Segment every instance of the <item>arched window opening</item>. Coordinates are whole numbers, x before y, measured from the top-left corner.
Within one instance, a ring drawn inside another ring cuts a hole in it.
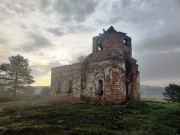
[[[69,79],[68,89],[68,93],[72,93],[72,81],[73,80]]]
[[[103,82],[100,78],[98,81],[98,95],[102,96],[103,94]]]
[[[57,91],[55,92],[60,93],[61,89],[61,83],[59,79],[57,86]]]
[[[128,39],[126,38],[124,38],[124,45],[128,45]]]
[[[103,38],[99,38],[99,39],[97,43],[97,49],[98,51],[103,50]]]

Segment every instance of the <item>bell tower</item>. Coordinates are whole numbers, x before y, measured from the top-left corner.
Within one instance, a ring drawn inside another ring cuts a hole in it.
[[[116,59],[120,63],[125,65],[125,78],[126,100],[132,100],[139,99],[140,96],[139,91],[139,85],[140,87],[139,80],[139,76],[138,65],[136,64],[136,60],[132,58],[132,49],[131,38],[124,33],[122,32],[116,31],[112,26],[105,30],[103,28],[103,33],[100,33],[98,36],[94,37],[93,38],[92,60],[95,61],[112,60]]]
[[[101,32],[98,36],[94,37],[93,38],[92,56],[93,59],[95,60],[102,59],[106,59],[108,54],[112,52],[118,52],[124,59],[128,58],[132,58],[131,38],[126,35],[126,33],[116,31],[112,26],[106,30],[103,29],[103,33],[101,35]]]

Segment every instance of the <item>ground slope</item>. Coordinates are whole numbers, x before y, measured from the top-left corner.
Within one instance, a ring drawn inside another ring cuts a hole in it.
[[[154,102],[156,101],[142,101],[140,102],[127,102],[119,105],[105,104],[67,104],[69,103],[63,104],[50,105],[34,102],[16,102],[0,103],[0,134],[5,135],[70,135],[133,135],[176,135],[180,134],[179,126],[180,128],[180,103]]]

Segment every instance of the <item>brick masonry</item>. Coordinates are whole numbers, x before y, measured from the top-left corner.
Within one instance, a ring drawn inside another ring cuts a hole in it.
[[[104,30],[103,34],[99,34],[99,35],[93,38],[92,53],[88,55],[85,61],[79,63],[52,68],[51,77],[51,83],[52,95],[64,97],[69,96],[73,97],[80,100],[88,99],[89,101],[96,102],[104,102],[119,103],[128,100],[140,100],[140,84],[138,66],[135,59],[132,58],[131,38],[126,35],[126,33],[118,32],[111,26],[107,31]]]

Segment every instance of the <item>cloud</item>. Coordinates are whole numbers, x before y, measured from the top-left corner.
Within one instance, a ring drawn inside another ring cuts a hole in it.
[[[84,25],[71,25],[71,26],[64,28],[58,28],[60,27],[54,28],[48,28],[47,31],[53,34],[54,34],[54,35],[59,37],[64,35],[67,34],[76,34],[85,33],[89,33],[93,31],[95,31],[95,27]]]
[[[52,13],[53,12],[53,8],[54,2],[56,0],[41,0],[39,7],[40,5],[40,9],[42,12],[43,13],[46,15],[48,15]]]
[[[2,37],[1,36],[0,34],[0,45],[7,45],[8,41],[6,38]]]
[[[97,1],[93,0],[82,0],[84,1],[80,0],[56,0],[53,6],[53,8],[56,12],[57,14],[62,16],[62,21],[70,21],[75,20],[76,22],[80,22],[85,21],[88,16],[94,12],[96,7],[97,7],[98,3]]]
[[[178,8],[179,6],[180,8],[180,0],[176,0]]]
[[[131,0],[121,0],[119,1],[122,8],[125,8],[129,6],[131,2]]]
[[[180,41],[179,34],[180,36],[180,31],[176,31],[178,32],[170,32],[166,34],[162,35],[158,37],[148,39],[143,41],[136,49],[137,52],[158,52],[163,53],[161,52],[175,51],[179,49],[180,49]]]
[[[2,9],[4,9],[3,13],[7,13],[5,14],[8,15],[23,14],[21,15],[27,14],[36,10],[37,7],[35,2],[31,2],[27,0],[20,0],[15,2],[11,0],[2,0],[1,4],[2,4],[1,10]]]
[[[48,31],[53,34],[57,36],[63,36],[64,34],[65,33],[61,32],[60,28],[49,28]]]
[[[10,55],[13,55],[18,53],[26,57],[31,60],[33,73],[36,77],[39,76],[46,75],[50,72],[51,64],[52,64],[54,68],[59,61],[64,64],[68,64],[68,59],[81,52],[90,52],[92,42],[91,38],[101,32],[103,28],[107,29],[109,26],[113,25],[118,31],[122,31],[128,33],[128,35],[132,37],[133,51],[140,67],[141,79],[148,81],[148,80],[168,78],[180,78],[178,71],[180,61],[178,60],[180,51],[180,40],[178,36],[180,35],[180,18],[178,17],[180,13],[179,6],[180,8],[180,0],[166,1],[168,0],[154,0],[150,2],[141,0],[60,0],[37,0],[33,1],[25,0],[20,0],[16,1],[10,0],[2,0],[0,6],[0,31],[1,29],[0,38],[0,48],[1,52],[0,54],[1,62]],[[49,57],[54,57],[54,59],[49,60]]]
[[[76,33],[74,34],[81,33],[87,33],[91,32],[95,30],[95,28],[91,26],[81,25],[73,25],[69,27],[67,33]]]
[[[104,6],[100,7],[100,11],[101,10],[104,12],[103,19],[102,18],[98,18],[97,20],[101,26],[103,24],[108,24],[125,23],[129,25],[127,26],[133,25],[133,27],[146,27],[147,30],[148,28],[149,27],[155,27],[158,21],[160,20],[168,22],[170,25],[170,22],[176,18],[176,20],[179,13],[180,13],[179,8],[177,5],[177,0],[171,1],[161,0],[163,1],[154,0],[150,2],[141,0],[135,0],[137,1],[131,0],[132,1],[126,0],[118,0],[111,2],[112,1],[105,2]],[[174,8],[169,8],[172,7]]]
[[[46,47],[47,47],[52,44],[50,42],[47,38],[40,36],[42,35],[31,34],[30,37],[33,41],[33,43],[32,41],[33,47],[37,48]]]
[[[42,12],[42,13],[49,14],[47,15],[56,13],[56,16],[63,22],[82,22],[86,20],[89,15],[91,15],[95,10],[98,5],[98,1],[96,0],[62,0],[52,0],[54,1],[46,0],[41,0],[40,8]]]
[[[50,0],[41,0],[40,8],[43,9],[44,9],[48,8],[51,4]]]
[[[52,45],[53,47],[53,45],[49,39],[40,35],[32,34],[28,36],[28,40],[29,39],[31,40],[28,42],[26,42],[21,45],[14,48],[10,48],[13,50],[17,50],[20,51],[20,50],[24,52],[24,51],[26,52],[30,52],[34,51],[34,52],[38,51],[43,48],[50,48]]]
[[[112,2],[108,1],[111,2],[107,4],[110,4],[110,8],[111,12],[113,12],[114,13],[120,11],[118,10],[122,10],[129,7],[131,3],[131,0],[117,0]]]

